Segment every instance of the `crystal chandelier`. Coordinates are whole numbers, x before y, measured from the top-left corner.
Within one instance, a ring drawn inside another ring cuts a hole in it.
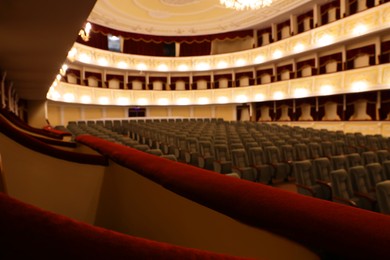
[[[220,0],[220,3],[226,7],[227,8],[229,8],[241,11],[242,10],[254,10],[269,6],[270,5],[272,4],[273,0]]]

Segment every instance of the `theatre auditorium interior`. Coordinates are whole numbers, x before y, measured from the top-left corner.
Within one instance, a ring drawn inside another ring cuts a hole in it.
[[[51,1],[47,0],[0,0],[0,259],[182,259],[389,259],[390,231],[390,5],[389,0],[124,0]]]

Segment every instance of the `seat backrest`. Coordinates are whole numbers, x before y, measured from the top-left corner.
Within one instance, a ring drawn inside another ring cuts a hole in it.
[[[309,159],[308,150],[308,148],[306,144],[302,143],[298,143],[294,145],[295,154],[296,160],[301,161],[301,160],[305,160]]]
[[[320,144],[316,142],[310,142],[308,145],[309,156],[312,160],[313,159],[319,158],[323,156],[322,154],[322,150]]]
[[[329,182],[330,180],[331,165],[330,160],[326,157],[322,157],[320,158],[314,159],[313,163],[314,167],[314,172],[316,179],[323,181]]]
[[[338,140],[337,140],[333,142],[333,155],[341,155],[345,154],[345,145],[344,141]]]
[[[310,160],[305,160],[301,161],[298,161],[294,163],[294,167],[296,178],[297,183],[303,185],[307,186],[311,186],[315,185],[315,178],[312,169],[312,165]]]
[[[347,161],[347,166],[348,168],[364,164],[362,163],[362,159],[360,155],[361,154],[355,153],[351,153],[353,154],[349,154],[345,156]]]
[[[371,151],[366,151],[361,154],[363,164],[366,165],[372,163],[376,163],[378,162],[378,158],[375,152]]]
[[[343,155],[339,155],[335,156],[331,156],[331,158],[330,158],[332,170],[345,169],[347,169],[347,161],[345,156]]]
[[[234,166],[239,168],[244,167],[248,167],[249,165],[249,163],[247,155],[245,149],[233,149],[235,150],[231,150],[232,159],[233,163]]]
[[[279,149],[275,146],[268,146],[263,149],[265,151],[265,155],[266,163],[270,164],[277,163],[281,161]]]
[[[230,153],[227,145],[222,144],[218,144],[214,146],[215,156],[216,160],[221,161],[230,161],[231,159]]]
[[[330,141],[323,141],[322,143],[321,141],[322,153],[323,151],[323,156],[330,157],[333,155],[333,151],[332,144]]]
[[[346,199],[351,199],[353,196],[353,191],[350,179],[345,169],[337,169],[339,170],[334,170],[330,172],[332,187],[332,191],[334,196],[340,197]]]
[[[348,169],[348,172],[350,176],[353,190],[359,192],[364,193],[368,193],[371,189],[371,187],[367,172],[365,168],[366,167],[359,165],[361,166],[355,166]]]
[[[387,179],[385,173],[384,173],[382,165],[378,163],[370,163],[365,166],[367,171],[370,182],[370,186],[373,187],[378,183],[386,180]]]
[[[375,152],[378,158],[379,163],[383,163],[387,160],[390,160],[390,152],[386,150],[379,150]]]
[[[205,157],[213,157],[214,155],[214,150],[210,141],[201,141],[200,140],[199,145],[200,154]]]
[[[376,195],[379,208],[379,211],[382,213],[386,214],[390,214],[390,180],[385,180],[387,181],[380,182],[376,184]]]
[[[249,161],[250,165],[256,166],[257,165],[261,165],[265,163],[264,159],[264,155],[263,150],[261,147],[253,147],[249,148]]]
[[[288,144],[283,144],[285,145],[281,145],[280,148],[281,160],[285,162],[291,162],[295,160],[294,151],[293,146]]]
[[[187,150],[192,153],[198,152],[199,151],[199,147],[198,140],[197,138],[186,138]]]

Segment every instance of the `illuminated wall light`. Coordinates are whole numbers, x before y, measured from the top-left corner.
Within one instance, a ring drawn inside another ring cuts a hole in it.
[[[235,98],[236,102],[244,103],[248,101],[248,100],[247,96],[243,95],[239,95]]]
[[[180,105],[189,105],[190,103],[190,102],[189,98],[180,98],[177,100],[177,104]]]
[[[265,95],[260,93],[255,95],[255,100],[258,101],[264,101],[265,99]]]
[[[160,64],[157,68],[158,71],[168,71],[168,66],[165,64]]]
[[[274,93],[273,96],[274,99],[277,100],[283,99],[285,95],[284,94],[282,91],[278,91]]]
[[[147,66],[143,63],[141,63],[136,66],[138,70],[143,71],[147,69]]]
[[[203,62],[198,64],[197,64],[195,68],[197,69],[195,70],[206,70],[210,69],[210,65],[207,63]]]
[[[76,56],[77,52],[77,49],[76,48],[72,48],[68,53],[68,57],[70,60],[74,60]]]
[[[334,37],[330,35],[326,34],[324,35],[320,38],[318,39],[317,44],[320,46],[326,46],[332,44],[334,41]]]
[[[58,75],[57,73],[56,80],[60,81],[62,77],[59,73]]]
[[[297,88],[299,89],[295,89],[294,93],[294,97],[297,98],[305,97],[309,95],[309,93],[308,89],[302,88]]]
[[[275,50],[277,51],[273,52],[272,57],[275,59],[281,58],[283,56],[283,52],[280,50]]]
[[[101,66],[108,66],[108,62],[107,59],[103,58],[99,58],[98,60],[98,64]]]
[[[157,100],[158,105],[169,105],[170,101],[169,103],[169,99],[165,98],[161,98]]]
[[[235,64],[237,66],[245,66],[246,64],[246,60],[244,59],[240,59],[236,61]]]
[[[109,98],[104,96],[103,97],[99,97],[98,102],[99,104],[106,105],[110,103],[109,100]]]
[[[130,103],[129,98],[125,97],[121,97],[117,98],[117,101],[116,101],[118,105],[129,105]]]
[[[189,69],[187,65],[183,64],[182,64],[178,66],[178,70],[181,71],[188,71]]]
[[[265,60],[264,56],[260,55],[255,58],[255,63],[263,63]]]
[[[355,81],[357,82],[353,82],[351,86],[351,90],[355,92],[357,92],[366,91],[368,87],[368,83],[365,81]]]
[[[217,98],[217,103],[222,104],[224,104],[229,103],[229,99],[228,98],[224,96],[221,96]]]
[[[209,104],[209,98],[205,97],[200,97],[198,100],[198,104],[205,105],[205,104]]]
[[[228,67],[228,63],[225,61],[220,61],[219,63],[218,61],[217,68],[222,69],[223,68],[227,68]]]
[[[354,36],[355,35],[356,36],[357,35],[361,35],[367,32],[368,29],[366,25],[362,24],[359,24],[355,26],[352,32]]]
[[[90,55],[83,53],[81,55],[80,53],[79,60],[79,61],[85,63],[89,63],[91,62],[91,58]]]
[[[333,91],[334,87],[331,85],[324,85],[320,87],[320,94],[323,95],[328,95],[333,94],[334,90]]]
[[[117,68],[126,69],[128,67],[127,63],[123,61],[119,61],[121,62],[118,62],[117,66],[119,67]]]
[[[58,81],[54,81],[52,84],[52,87],[56,87],[58,85]]]
[[[64,93],[63,100],[66,102],[73,102],[75,101],[75,97],[73,93],[66,93],[65,95]]]
[[[80,102],[86,104],[92,103],[90,102],[92,101],[90,96],[88,95],[84,95],[80,97]]]
[[[137,104],[140,105],[148,105],[148,100],[145,98],[140,98],[137,100]]]
[[[59,92],[54,89],[54,87],[51,87],[48,92],[47,95],[47,97],[53,100],[60,100],[61,96]]]
[[[66,74],[67,68],[68,70],[68,65],[67,64],[63,64],[60,70],[60,74],[63,76],[67,75]]]
[[[305,45],[301,43],[299,43],[295,45],[293,50],[294,50],[295,53],[297,53],[301,52],[305,50]]]

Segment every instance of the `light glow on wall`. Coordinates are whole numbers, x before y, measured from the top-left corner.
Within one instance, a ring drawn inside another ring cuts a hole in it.
[[[205,97],[200,97],[198,100],[198,104],[205,105],[205,104],[209,104],[210,102],[209,103],[209,98]]]
[[[161,98],[157,100],[158,105],[169,105],[170,104],[169,99],[165,98]]]
[[[217,103],[221,104],[225,104],[229,103],[229,101],[228,97],[222,96],[221,96],[217,98]]]
[[[109,64],[107,60],[108,59],[101,57],[103,58],[99,58],[98,60],[98,64],[101,66],[108,66]]]
[[[91,102],[92,100],[90,96],[88,95],[84,95],[80,97],[80,102],[86,104],[92,103]]]
[[[188,98],[180,98],[177,100],[177,104],[180,105],[189,105],[190,103],[190,99]]]
[[[307,97],[309,94],[309,90],[304,88],[298,88],[296,89],[295,89],[294,93],[294,97],[297,98]]]
[[[255,95],[255,100],[258,101],[264,101],[265,99],[265,95],[261,93],[259,93]]]
[[[140,98],[137,100],[137,104],[140,105],[148,105],[149,101],[148,103],[148,99],[144,98]]]
[[[277,50],[273,52],[272,57],[275,59],[281,58],[283,56],[283,52],[281,50]]]
[[[178,66],[178,70],[181,71],[188,71],[189,69],[189,68],[186,64],[182,64]]]
[[[297,43],[294,47],[293,49],[294,53],[298,53],[304,51],[305,49],[305,45],[301,43]]]
[[[168,71],[168,66],[165,64],[160,64],[157,68],[158,71]]]
[[[273,94],[273,98],[276,100],[280,100],[284,98],[285,94],[281,91],[277,91]]]
[[[129,98],[125,97],[121,97],[117,98],[117,101],[116,101],[118,105],[129,105],[130,103],[130,102]]]
[[[104,97],[99,97],[98,102],[99,104],[106,105],[110,104],[110,101],[108,97],[102,96]]]
[[[75,101],[75,97],[73,93],[67,93],[63,95],[63,100],[66,102],[73,102]]]
[[[334,90],[334,87],[331,85],[324,85],[320,87],[320,91],[319,91],[321,95],[328,95],[333,94]]]
[[[228,63],[225,61],[219,61],[217,65],[217,68],[221,69],[226,68],[228,67]]]
[[[236,66],[245,66],[246,64],[247,63],[245,59],[238,59],[235,63]]]
[[[248,101],[248,97],[244,95],[238,95],[235,99],[235,101],[240,103],[244,103]]]
[[[137,64],[136,68],[141,71],[147,70],[147,68],[146,64],[142,63],[138,63],[140,64]]]
[[[265,60],[265,59],[263,55],[260,55],[255,58],[255,63],[259,64],[264,62]]]
[[[78,59],[79,59],[80,62],[86,63],[90,63],[91,61],[91,56],[85,53],[81,53]]]
[[[366,91],[368,88],[368,83],[365,81],[356,81],[351,84],[351,91],[355,92],[359,92]]]
[[[119,61],[121,62],[118,62],[117,66],[119,66],[117,67],[121,69],[125,69],[129,66],[128,65],[126,62],[122,61]]]
[[[210,64],[206,63],[207,62],[203,62],[198,64],[197,64],[195,68],[197,70],[209,70],[210,68]]]
[[[326,34],[324,35],[317,40],[317,45],[322,46],[326,46],[332,44],[334,41],[334,37],[332,35]]]
[[[366,25],[362,24],[359,24],[355,26],[352,32],[353,35],[356,36],[361,35],[367,32],[368,29]]]

